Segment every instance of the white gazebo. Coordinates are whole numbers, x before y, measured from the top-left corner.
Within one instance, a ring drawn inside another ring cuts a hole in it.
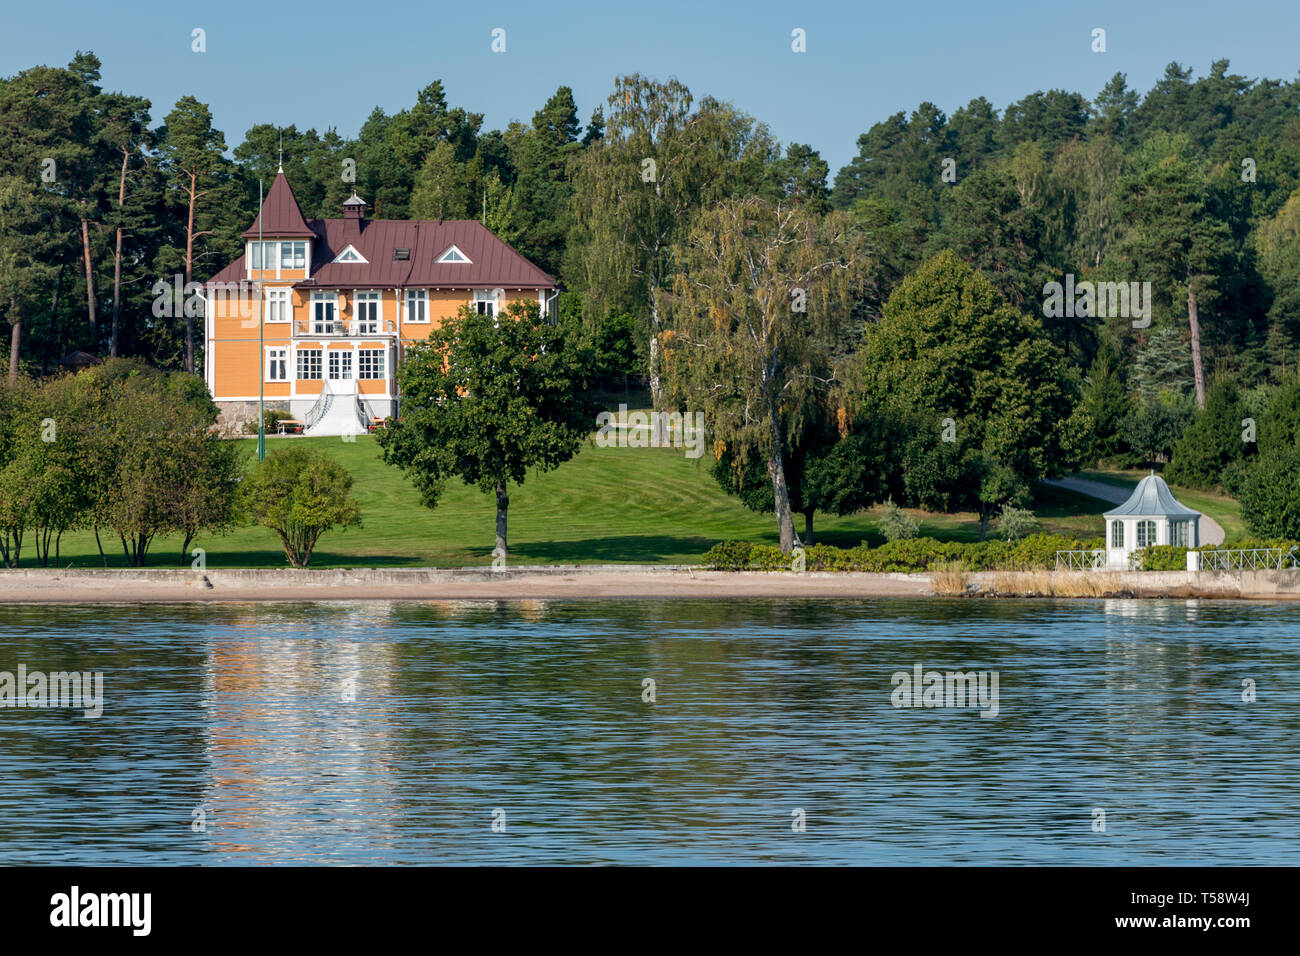
[[[1199,547],[1199,527],[1200,513],[1186,507],[1175,499],[1166,482],[1153,472],[1141,480],[1126,502],[1105,514],[1107,567],[1128,569],[1131,556],[1137,550],[1153,545],[1170,545],[1194,548]]]

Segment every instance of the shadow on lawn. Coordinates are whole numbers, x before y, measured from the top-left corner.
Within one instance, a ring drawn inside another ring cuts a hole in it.
[[[581,563],[698,563],[705,552],[724,539],[705,536],[629,535],[616,537],[590,538],[555,543],[541,542],[520,543],[511,550],[514,557],[558,564]],[[855,547],[865,541],[874,547],[885,540],[876,532],[848,531],[816,533],[815,542],[843,548]],[[775,531],[766,534],[746,536],[746,540],[756,544],[777,545],[778,537]],[[483,549],[484,563],[490,562],[490,549]]]
[[[278,549],[261,550],[208,551],[206,557],[206,570],[265,569],[289,568],[284,552]],[[313,555],[310,568],[315,569],[404,567],[419,566],[420,562],[407,555],[358,555],[319,549]],[[187,556],[182,563],[178,553],[170,550],[150,552],[142,569],[169,570],[192,570],[192,558]],[[102,569],[105,565],[96,554],[91,556],[79,555],[76,559],[62,561],[58,567],[65,569]],[[108,554],[107,567],[111,569],[131,568],[120,551],[117,555]],[[24,558],[22,567],[36,567],[35,561]]]
[[[596,538],[588,538],[559,542],[522,542],[511,548],[513,558],[550,564],[595,563],[697,563],[700,556],[716,543],[718,539],[703,536],[628,535]],[[491,563],[491,548],[470,550],[483,553],[483,564]]]

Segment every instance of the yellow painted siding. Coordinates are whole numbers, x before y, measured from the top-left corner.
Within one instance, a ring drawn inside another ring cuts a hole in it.
[[[472,303],[474,299],[474,289],[458,289],[454,290],[430,289],[428,293],[428,315],[430,321],[423,323],[403,322],[401,329],[402,345],[425,340],[430,332],[440,327],[444,321],[457,315],[461,307]],[[518,300],[538,302],[538,290],[506,289],[504,293],[504,301],[506,305]]]
[[[261,313],[254,282],[247,282],[232,290],[210,293],[212,338],[209,345],[215,399],[249,398],[258,394],[259,380],[265,371],[265,353],[258,355],[258,318]],[[320,345],[329,348],[386,347],[394,343],[394,334],[342,336],[342,342],[311,334],[312,307],[310,291],[291,290],[291,322],[264,322],[263,346],[289,347],[288,374],[295,378],[297,364],[293,350]],[[401,309],[406,291],[361,289],[381,294],[381,330],[396,329],[398,345],[402,347],[426,339],[429,333],[473,301],[474,289],[428,289],[427,323],[407,323]],[[263,382],[265,396],[284,398],[292,392],[303,396],[319,394],[322,380],[298,380],[293,390],[287,382]],[[396,372],[391,352],[386,369],[387,379],[358,380],[358,389],[366,395],[391,394],[391,380]],[[355,290],[337,290],[337,320],[345,322],[356,320]],[[265,289],[286,288],[302,277],[302,270],[281,270],[281,279],[274,282],[269,271]],[[538,302],[538,290],[505,290],[504,301]],[[327,363],[322,362],[322,374],[328,374]],[[358,371],[354,360],[353,375]]]
[[[264,373],[264,358],[258,355],[258,331],[259,307],[255,283],[243,283],[233,288],[209,293],[212,309],[212,341],[208,344],[211,350],[215,397],[250,397],[258,394],[259,379]],[[292,324],[288,322],[272,323],[264,324],[264,346],[290,346]],[[266,383],[266,394],[287,397],[290,391],[287,383]],[[266,288],[285,287],[285,283],[268,283]],[[290,356],[290,376],[294,372]]]
[[[213,345],[216,396],[255,396],[258,392],[258,377],[261,373],[262,365],[258,352],[257,341],[227,341],[217,340]]]

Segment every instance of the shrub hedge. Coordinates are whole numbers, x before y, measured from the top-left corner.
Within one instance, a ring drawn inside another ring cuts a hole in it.
[[[961,563],[969,571],[1055,569],[1055,551],[1101,548],[1103,540],[1080,541],[1049,534],[1035,534],[1014,542],[995,540],[980,542],[945,542],[930,538],[898,539],[874,548],[864,544],[848,549],[822,545],[809,546],[804,552],[805,570],[810,571],[911,572],[928,570],[939,564]],[[782,554],[778,546],[736,541],[724,541],[712,547],[702,558],[703,565],[715,570],[756,570],[767,571],[792,570],[795,558]]]
[[[898,539],[874,548],[864,544],[849,549],[814,544],[804,550],[805,571],[917,572],[931,570],[938,565],[961,565],[968,571],[1054,569],[1056,551],[1100,549],[1105,545],[1101,538],[1084,542],[1047,534],[1036,534],[1017,541],[945,542],[930,538]],[[744,570],[774,571],[793,570],[795,557],[784,555],[777,546],[730,540],[718,543],[703,555],[702,564],[713,570],[737,571]],[[1185,570],[1188,548],[1176,546],[1151,546],[1139,552],[1139,569],[1153,571]],[[1225,549],[1219,546],[1201,546],[1202,551],[1300,547],[1298,542],[1280,539],[1248,539]]]
[[[1136,553],[1136,569],[1150,571],[1181,571],[1186,570],[1187,566],[1186,556],[1189,548],[1181,546],[1157,545],[1144,548]]]

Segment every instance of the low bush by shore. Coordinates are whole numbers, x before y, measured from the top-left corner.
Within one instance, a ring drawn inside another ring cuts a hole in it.
[[[895,540],[876,547],[864,544],[848,549],[814,544],[803,551],[804,571],[919,572],[933,570],[940,566],[948,570],[958,565],[969,571],[1002,570],[1054,569],[1056,551],[1101,548],[1103,539],[1083,541],[1046,534],[1036,534],[1015,542],[999,541],[970,542],[942,541],[928,537]],[[725,540],[704,553],[702,563],[713,570],[791,570],[794,558],[781,552],[777,546]]]
[[[703,555],[701,564],[713,570],[796,571],[795,562],[802,559],[804,571],[853,571],[882,573],[1055,570],[1057,551],[1096,550],[1105,546],[1102,538],[1083,541],[1047,534],[1036,534],[1015,542],[999,541],[969,542],[941,541],[931,538],[915,538],[892,541],[874,548],[864,544],[848,549],[815,544],[803,550],[802,558],[782,553],[777,546],[738,541],[726,541],[716,544]],[[1187,547],[1153,546],[1138,552],[1138,565],[1134,570],[1159,571],[1182,571],[1187,569]],[[1286,551],[1300,544],[1290,540],[1249,540],[1235,544],[1232,549],[1279,549]],[[1196,549],[1203,553],[1226,550],[1220,546],[1206,546]]]

